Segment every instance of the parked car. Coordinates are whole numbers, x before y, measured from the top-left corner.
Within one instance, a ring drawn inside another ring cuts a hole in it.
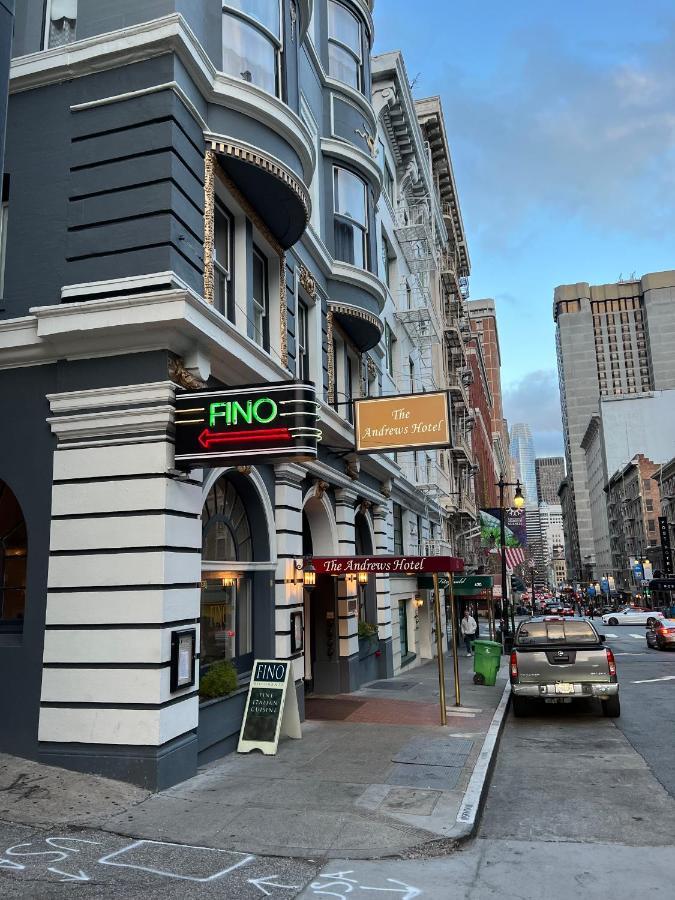
[[[564,619],[549,617],[537,617],[521,623],[516,632],[513,650],[510,657],[510,679],[514,716],[525,715],[529,704],[535,701],[549,703],[566,703],[576,700],[595,698],[601,700],[603,715],[617,718],[620,714],[619,686],[615,659],[611,649],[604,647],[604,635],[599,634],[591,622],[581,619]]]
[[[642,624],[647,625],[665,617],[660,610],[653,610],[631,607],[625,607],[617,612],[602,615],[602,622],[606,625],[615,626],[620,624],[635,625]]]
[[[568,617],[574,617],[575,613],[573,606],[569,605],[568,603],[564,603],[560,608],[560,615]]]
[[[657,621],[650,627],[647,628],[646,637],[648,647],[664,650],[675,647],[675,619],[665,619]]]

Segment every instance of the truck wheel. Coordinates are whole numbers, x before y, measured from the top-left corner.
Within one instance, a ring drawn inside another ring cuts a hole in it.
[[[608,624],[614,626],[618,625],[618,620],[615,618],[613,617],[608,620]]]
[[[515,717],[522,717],[526,715],[529,708],[527,699],[513,694],[512,699],[512,703],[513,713]]]
[[[620,700],[618,695],[610,697],[602,703],[602,707],[604,716],[614,718],[620,717]]]

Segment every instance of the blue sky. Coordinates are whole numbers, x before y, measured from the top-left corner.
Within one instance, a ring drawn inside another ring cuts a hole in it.
[[[478,0],[472,4],[449,0],[375,0],[376,52],[401,48],[416,97],[442,96],[472,264],[471,297],[494,297],[498,304],[505,410],[510,420],[530,423],[538,456],[562,451],[552,308],[553,289],[557,284],[581,281],[600,283],[675,267],[675,2],[671,0],[509,0]]]

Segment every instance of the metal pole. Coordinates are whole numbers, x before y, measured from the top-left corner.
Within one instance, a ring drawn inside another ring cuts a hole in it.
[[[453,662],[455,693],[455,706],[461,706],[459,669],[458,656],[458,641],[455,606],[454,587],[454,577],[452,573],[448,573],[449,582],[451,613],[453,622],[452,637]]]
[[[532,605],[532,612],[533,616],[537,613],[535,612],[536,608],[536,602],[535,579],[535,570],[533,567],[531,570],[531,579],[532,579],[531,583]]]
[[[441,613],[438,580],[438,573],[433,573],[435,620],[436,630],[437,658],[439,685],[441,724],[443,726],[447,725],[447,719],[444,666],[442,633],[441,628]],[[455,633],[454,618],[453,620],[453,644]]]
[[[489,634],[490,640],[495,640],[494,610],[493,591],[490,587],[488,590],[488,616]]]
[[[509,621],[508,612],[509,608],[508,599],[505,548],[506,550],[505,525],[504,490],[505,484],[502,474],[498,485],[500,494],[500,540],[501,562],[502,598],[502,612],[505,625],[504,638],[508,632],[509,628]]]

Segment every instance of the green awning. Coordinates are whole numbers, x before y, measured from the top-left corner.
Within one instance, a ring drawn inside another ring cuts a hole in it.
[[[456,576],[454,579],[454,592],[456,596],[479,596],[484,592],[493,588],[493,577],[486,575],[470,575],[466,576]]]

